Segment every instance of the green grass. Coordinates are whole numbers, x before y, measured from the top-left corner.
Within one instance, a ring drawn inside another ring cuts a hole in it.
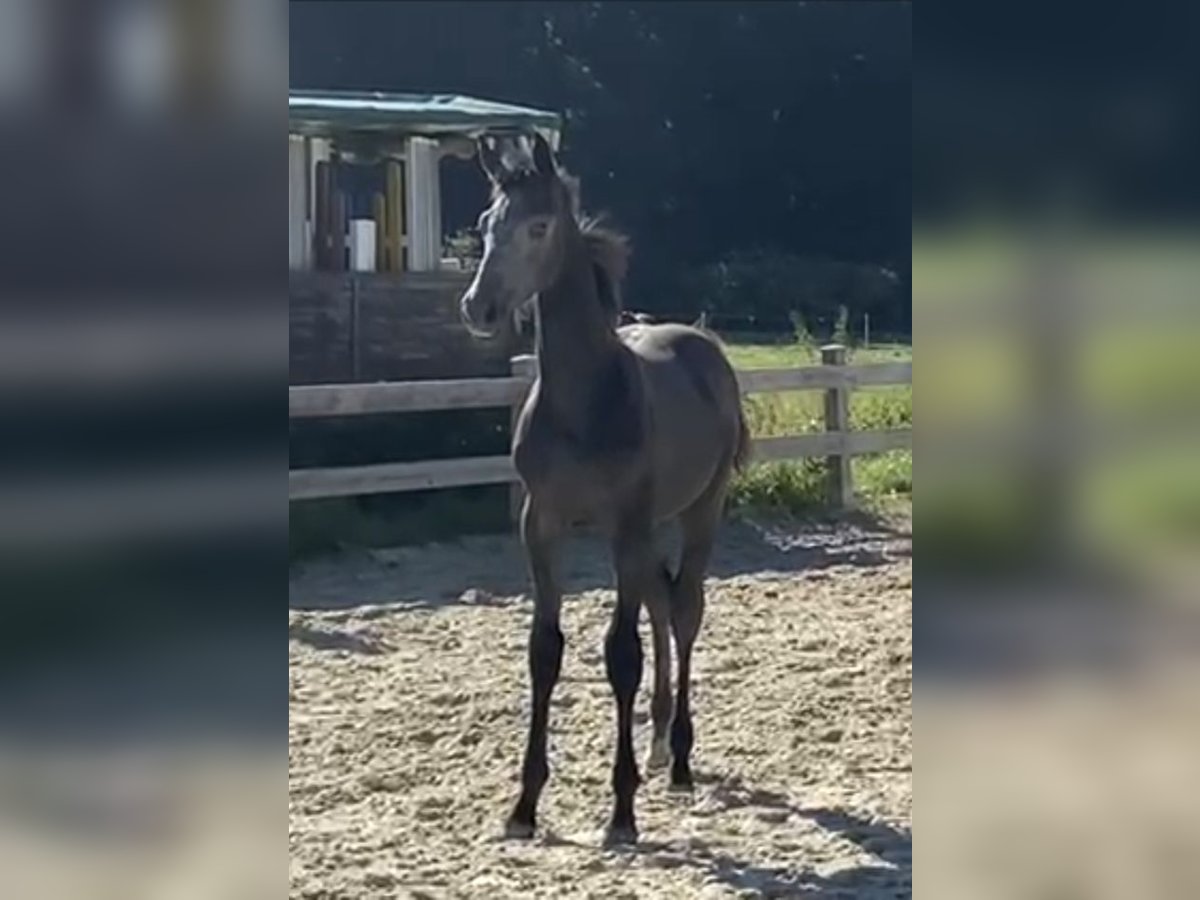
[[[734,507],[768,511],[813,512],[826,506],[824,460],[810,459],[756,464],[737,477],[730,496]],[[753,436],[770,437],[823,431],[823,402],[821,390],[749,395],[745,409]],[[881,506],[896,498],[912,496],[912,454],[908,450],[857,457],[851,462],[857,496],[865,506]],[[865,430],[912,427],[912,389],[910,385],[862,389],[851,394],[851,428]],[[731,344],[726,347],[732,363],[739,369],[794,367],[819,364],[819,351],[802,343],[783,344]],[[912,360],[910,346],[889,345],[849,351],[849,364]]]

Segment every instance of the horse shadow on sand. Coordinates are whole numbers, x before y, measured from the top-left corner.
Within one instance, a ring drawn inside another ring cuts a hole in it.
[[[741,893],[770,898],[802,897],[846,900],[850,898],[910,898],[912,887],[912,831],[836,809],[803,806],[782,793],[749,787],[737,776],[722,777],[698,774],[698,785],[712,784],[709,800],[717,805],[716,815],[750,807],[775,815],[776,822],[809,823],[831,835],[854,844],[874,859],[825,876],[803,865],[803,859],[789,865],[763,865],[720,848],[712,842],[694,838],[683,841],[641,840],[636,846],[619,850],[605,849],[597,852],[638,857],[644,865],[665,868],[690,868],[698,871],[706,882],[721,884]],[[585,845],[552,835],[549,843],[569,843],[586,850]]]
[[[513,534],[468,537],[450,544],[352,551],[295,565],[290,576],[289,607],[296,611],[356,611],[356,617],[363,618],[409,609],[428,609],[456,605],[512,605],[524,602],[530,588],[523,548]],[[720,531],[708,573],[709,578],[760,577],[765,579],[844,566],[869,569],[911,555],[911,529],[858,513],[833,520],[764,523],[747,520],[727,521]],[[596,535],[580,532],[565,541],[560,566],[562,587],[568,604],[574,594],[615,586],[608,544]],[[678,556],[678,534],[668,527],[657,536],[657,542],[672,565]]]

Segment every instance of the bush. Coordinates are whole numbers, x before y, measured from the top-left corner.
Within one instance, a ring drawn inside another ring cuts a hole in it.
[[[826,468],[824,462],[817,459],[754,464],[736,478],[729,493],[732,507],[762,511],[805,512],[821,508],[826,504]]]
[[[851,343],[851,339],[849,329],[849,308],[845,305],[839,306],[836,320],[832,334],[832,342],[848,347]]]
[[[817,348],[817,342],[809,329],[802,313],[793,310],[788,314],[792,325],[795,344],[805,349],[810,355],[814,354]]]

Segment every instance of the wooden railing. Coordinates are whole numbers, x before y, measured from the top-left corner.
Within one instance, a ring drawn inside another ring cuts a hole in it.
[[[912,428],[852,432],[849,427],[849,399],[854,388],[912,383],[912,363],[881,363],[846,366],[846,348],[834,344],[823,348],[821,366],[744,370],[737,372],[742,394],[804,390],[824,390],[824,432],[755,439],[751,459],[756,462],[824,456],[828,461],[830,503],[841,509],[853,505],[851,456],[912,447]],[[293,419],[476,408],[507,407],[518,412],[534,377],[534,359],[526,356],[514,358],[511,377],[382,383],[299,386],[289,388],[289,416]],[[289,500],[296,500],[517,482],[516,475],[508,456],[487,456],[328,468],[309,468],[289,471]]]

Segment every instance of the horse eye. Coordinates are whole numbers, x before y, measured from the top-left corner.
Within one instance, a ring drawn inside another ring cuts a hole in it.
[[[549,228],[548,222],[533,222],[529,227],[529,234],[532,239],[537,240],[542,240],[548,232]]]

